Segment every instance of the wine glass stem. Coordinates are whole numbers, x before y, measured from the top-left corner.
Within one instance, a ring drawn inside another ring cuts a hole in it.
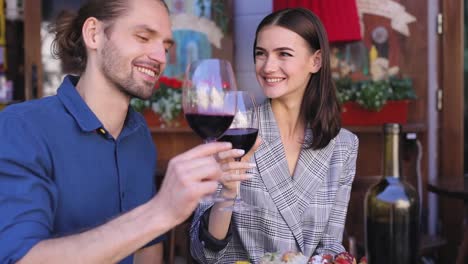
[[[237,184],[236,189],[236,194],[234,202],[235,204],[239,199],[240,201],[240,187],[241,183],[240,180]],[[235,158],[235,161],[240,162],[241,160],[240,156],[239,158]],[[240,174],[240,171],[238,170],[236,170],[236,174]]]

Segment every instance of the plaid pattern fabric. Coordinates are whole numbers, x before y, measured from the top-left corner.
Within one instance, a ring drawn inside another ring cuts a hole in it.
[[[259,107],[261,145],[256,151],[253,158],[258,167],[249,171],[254,175],[253,179],[241,183],[241,195],[245,202],[257,206],[262,209],[245,212],[233,212],[231,225],[233,233],[232,239],[224,249],[215,252],[205,247],[199,237],[199,225],[201,216],[212,204],[201,204],[195,213],[190,232],[192,256],[200,263],[234,263],[238,260],[248,260],[253,263],[258,263],[261,257],[268,252],[300,251],[307,257],[324,252],[336,254],[345,250],[341,243],[352,183],[355,173],[358,143],[358,137],[344,129],[324,148],[319,150],[303,149],[299,156],[293,177],[291,177],[277,125],[268,100]],[[312,137],[311,131],[307,131],[306,138]]]

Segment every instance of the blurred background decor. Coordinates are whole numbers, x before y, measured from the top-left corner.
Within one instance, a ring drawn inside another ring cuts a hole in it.
[[[231,11],[232,2],[223,0],[165,0],[171,12],[172,31],[175,44],[168,52],[166,69],[155,87],[155,92],[151,99],[145,101],[134,98],[131,102],[132,107],[143,114],[150,128],[157,129],[162,129],[161,132],[168,128],[185,128],[190,131],[182,113],[181,100],[181,87],[186,68],[191,62],[202,59],[215,58],[225,59],[229,61],[233,61],[232,25],[232,15]]]
[[[187,124],[183,116],[181,103],[182,99],[181,93],[182,81],[178,79],[165,76],[161,76],[159,80],[155,86],[155,90],[152,96],[149,100],[143,100],[136,98],[131,99],[131,104],[134,109],[144,115],[145,119],[150,127],[158,127],[162,128],[171,127],[186,127]]]
[[[331,65],[336,86],[338,98],[342,104],[342,119],[343,125],[357,126],[376,125],[380,125],[393,122],[403,124],[407,124],[408,114],[408,108],[409,100],[417,99],[413,87],[413,81],[408,77],[401,77],[399,74],[400,68],[397,66],[389,66],[389,59],[378,56],[378,50],[372,45],[368,55],[368,65],[370,65],[370,70],[366,69],[366,63],[361,63],[364,70],[358,72],[356,65],[344,56],[343,57],[336,48],[332,50]]]
[[[348,77],[335,80],[339,99],[342,104],[342,119],[343,125],[380,125],[385,123],[394,122],[403,124],[407,123],[409,100],[417,99],[413,87],[412,81],[409,77],[401,78],[394,76],[387,79],[379,80],[368,80],[354,81]]]
[[[171,18],[173,35],[176,45],[169,51],[167,67],[166,66],[165,75],[171,77],[182,78],[185,72],[187,65],[194,61],[216,57],[232,60],[232,50],[230,47],[232,41],[229,36],[229,25],[231,17],[226,11],[230,4],[223,0],[167,0],[166,2],[171,12]]]

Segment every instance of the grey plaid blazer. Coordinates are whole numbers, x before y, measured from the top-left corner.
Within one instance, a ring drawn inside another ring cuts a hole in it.
[[[343,251],[342,239],[351,188],[355,173],[358,144],[358,137],[344,129],[324,148],[319,150],[303,149],[300,153],[293,176],[290,175],[284,150],[277,125],[268,100],[259,107],[260,132],[263,142],[252,156],[258,167],[250,171],[255,177],[241,183],[241,195],[245,202],[258,206],[259,210],[233,213],[231,223],[232,237],[225,249],[215,252],[205,247],[199,238],[199,228],[201,217],[212,205],[208,203],[202,204],[196,210],[190,231],[192,256],[200,263],[234,263],[238,260],[247,260],[256,264],[266,252],[300,251],[307,257],[325,252],[335,254]],[[306,138],[312,136],[310,129],[306,134]]]

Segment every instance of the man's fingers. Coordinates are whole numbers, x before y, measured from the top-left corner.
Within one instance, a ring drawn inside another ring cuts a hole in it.
[[[208,166],[218,166],[218,165],[213,158],[213,157],[209,156],[207,157],[202,157],[186,160],[176,160],[171,162],[173,163],[168,166],[177,166],[184,170],[185,171],[189,171],[197,169],[201,167]]]
[[[245,154],[245,151],[241,149],[230,149],[232,150],[223,151],[216,154],[215,157],[217,160],[217,161],[221,161],[227,159],[231,159],[241,157]]]
[[[209,156],[213,155],[219,152],[226,151],[232,148],[232,144],[229,142],[213,142],[211,143],[203,144],[195,147],[175,157],[175,159],[188,160],[200,157]]]
[[[168,172],[177,174],[184,179],[187,179],[187,182],[193,182],[211,180],[218,180],[222,173],[220,166],[212,157],[208,157],[204,158],[200,158],[193,160],[171,161],[168,168]]]

